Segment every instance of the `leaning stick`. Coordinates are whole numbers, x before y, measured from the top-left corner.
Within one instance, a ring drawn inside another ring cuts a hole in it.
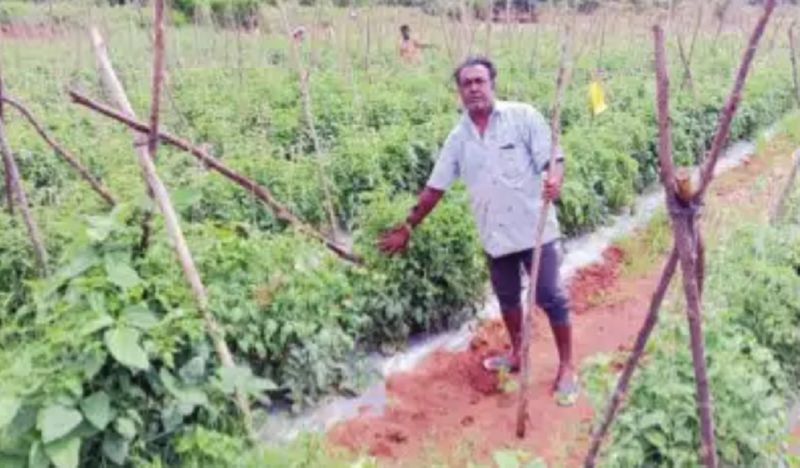
[[[535,306],[535,292],[537,287],[541,254],[541,246],[548,213],[551,204],[550,200],[544,200],[539,214],[533,262],[529,275],[530,281],[527,300],[528,306],[523,318],[521,361],[521,379],[516,426],[516,436],[522,439],[525,435],[527,415],[528,389],[531,372],[529,353]],[[555,168],[556,161],[559,150],[559,136],[561,103],[568,78],[568,41],[570,30],[569,25],[561,45],[561,59],[557,77],[556,91],[551,122],[551,147],[549,167],[552,172]]]

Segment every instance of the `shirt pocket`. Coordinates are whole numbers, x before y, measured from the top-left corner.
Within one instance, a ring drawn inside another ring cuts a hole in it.
[[[499,161],[498,162],[499,171],[505,182],[514,187],[520,186],[533,169],[531,166],[532,162],[527,150],[525,146],[520,141],[514,140],[501,140],[498,146],[497,152]]]

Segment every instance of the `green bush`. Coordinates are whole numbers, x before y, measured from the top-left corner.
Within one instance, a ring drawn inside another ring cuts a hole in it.
[[[713,255],[705,295],[704,326],[709,383],[713,396],[718,456],[722,464],[729,466],[777,466],[785,459],[784,444],[787,423],[786,398],[797,389],[800,310],[797,306],[800,292],[800,234],[795,226],[778,229],[754,226],[734,233]],[[656,332],[648,346],[644,365],[637,371],[624,408],[612,428],[604,458],[606,466],[682,466],[698,464],[699,422],[696,410],[694,376],[685,316],[681,310],[664,311]],[[604,408],[608,393],[617,375],[608,371],[607,361],[600,359],[587,372],[590,389],[596,408]]]

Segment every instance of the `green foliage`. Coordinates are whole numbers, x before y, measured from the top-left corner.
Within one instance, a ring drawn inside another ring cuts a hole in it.
[[[445,47],[432,50],[426,64],[412,70],[397,63],[395,51],[376,39],[365,58],[363,36],[315,42],[315,50],[303,45],[300,56],[309,67],[314,117],[323,150],[315,155],[285,37],[273,34],[232,35],[203,25],[276,25],[275,11],[254,0],[177,0],[175,21],[198,21],[199,27],[170,29],[168,47],[174,51],[162,115],[165,128],[203,144],[223,162],[263,184],[305,221],[323,229],[327,223],[320,172],[330,180],[336,212],[367,264],[355,269],[275,219],[256,198],[171,148],[162,145],[157,164],[172,198],[211,301],[210,309],[222,325],[239,368],[220,369],[158,216],[148,251],[139,252],[141,210],[149,204],[138,175],[128,130],[69,104],[62,94],[65,82],[79,85],[96,97],[102,95],[86,49],[66,40],[4,43],[3,75],[8,88],[28,105],[59,142],[75,154],[108,185],[123,205],[111,212],[9,108],[8,133],[48,246],[55,276],[37,280],[24,225],[0,212],[0,406],[0,465],[99,466],[133,464],[156,466],[331,466],[314,442],[282,451],[246,450],[230,395],[239,388],[265,406],[278,399],[302,409],[330,392],[352,392],[359,383],[359,356],[371,350],[393,351],[412,335],[454,327],[472,314],[486,287],[484,261],[462,187],[451,191],[433,215],[415,232],[409,252],[390,260],[375,251],[378,233],[402,220],[425,182],[444,138],[457,121]],[[635,195],[656,179],[656,139],[649,54],[610,37],[601,63],[579,62],[562,112],[563,143],[568,154],[567,180],[558,210],[563,229],[568,235],[588,230],[629,206]],[[684,164],[696,162],[707,148],[737,55],[701,40],[696,50],[696,95],[676,88],[673,115],[676,159]],[[151,102],[147,9],[95,7],[114,34],[109,48],[116,68],[141,118]],[[546,113],[553,93],[553,69],[558,61],[555,35],[542,30],[534,47],[498,48],[498,97],[531,102]],[[794,333],[794,318],[762,313],[758,318],[734,318],[729,326],[746,330],[734,344],[711,344],[732,357],[723,362],[736,377],[753,371],[751,353],[769,370],[777,363],[793,373]],[[751,137],[757,127],[773,122],[791,106],[788,67],[784,60],[762,64],[749,82],[731,138]],[[724,424],[740,454],[725,460],[748,460],[780,415],[753,422],[758,406],[773,396],[761,386],[727,398],[736,406],[725,421],[750,417],[752,440],[740,443],[741,433]],[[84,26],[86,12],[80,5],[55,2],[50,9],[28,3],[3,1],[0,21],[28,16]],[[797,287],[784,267],[777,278],[755,261],[754,283],[776,294],[762,299],[777,308],[794,300],[785,292]],[[591,69],[604,68],[610,109],[595,118],[588,114],[585,92]],[[689,380],[681,373],[675,414],[691,413]],[[731,308],[751,307],[759,291],[729,297]],[[326,5],[313,11],[321,17],[360,21]],[[653,444],[633,446],[629,454],[653,453]],[[718,385],[728,385],[733,378],[719,370]],[[641,396],[642,400],[662,404],[662,394]],[[763,376],[773,387],[780,380],[771,370]],[[764,347],[778,350],[775,360],[762,356]]]
[[[187,295],[179,274],[150,280],[155,262],[160,263],[158,273],[169,271],[170,257],[148,258],[143,264],[131,260],[130,239],[139,229],[128,224],[134,211],[123,206],[102,220],[98,218],[66,248],[69,261],[50,278],[32,283],[31,301],[17,311],[0,330],[0,379],[3,383],[3,398],[0,402],[0,453],[9,457],[28,457],[60,467],[96,466],[106,460],[122,465],[132,457],[175,457],[170,439],[161,439],[158,434],[184,431],[182,425],[201,422],[235,430],[239,425],[231,414],[230,396],[236,388],[258,396],[276,387],[268,380],[254,377],[247,368],[224,372],[216,367],[196,312],[182,308]],[[168,284],[171,294],[159,289]]]
[[[785,398],[795,390],[798,373],[798,355],[800,311],[797,306],[800,286],[800,235],[795,225],[778,229],[755,226],[737,232],[714,253],[705,294],[704,325],[709,382],[713,394],[718,454],[723,464],[733,466],[776,466],[783,460],[786,417]],[[645,364],[637,373],[624,408],[612,429],[604,460],[608,466],[681,466],[698,464],[699,423],[696,411],[694,376],[687,329],[682,311],[675,310],[672,314],[664,313],[646,353]],[[598,359],[590,368],[587,378],[596,406],[605,406],[607,393],[615,383],[615,374],[608,371],[609,362]]]

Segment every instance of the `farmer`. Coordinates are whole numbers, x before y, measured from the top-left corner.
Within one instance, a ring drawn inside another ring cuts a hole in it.
[[[549,168],[551,145],[550,128],[541,114],[528,104],[494,100],[496,69],[490,60],[479,57],[467,59],[455,70],[454,77],[465,112],[446,140],[431,175],[416,204],[404,223],[384,233],[379,240],[379,249],[388,254],[397,254],[406,249],[413,231],[435,207],[446,191],[459,178],[465,183],[487,260],[492,286],[497,297],[512,346],[510,354],[490,357],[482,363],[488,370],[495,371],[502,369],[517,372],[520,365],[522,314],[521,291],[521,270],[530,271],[538,216],[544,200],[554,201],[559,197],[563,180],[563,154],[559,148],[556,167]],[[560,361],[553,388],[558,403],[565,406],[574,404],[579,390],[571,359],[571,329],[568,299],[559,277],[561,251],[559,226],[554,211],[550,209],[542,242],[541,262],[535,302],[547,313],[554,337]]]
[[[431,47],[430,45],[421,43],[416,40],[411,38],[411,30],[409,25],[404,24],[400,27],[401,39],[399,46],[399,54],[402,60],[408,63],[416,64],[420,62],[422,49]]]

